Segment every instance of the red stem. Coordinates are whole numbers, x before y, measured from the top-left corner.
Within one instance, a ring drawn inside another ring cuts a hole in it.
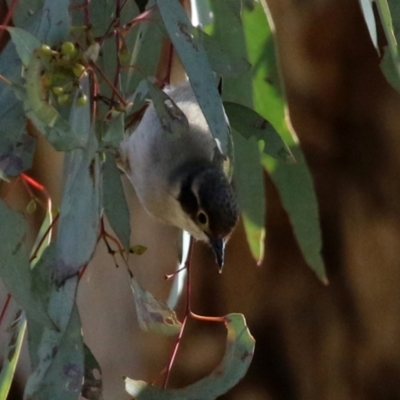
[[[18,0],[13,0],[5,18],[2,24],[4,26],[8,26],[10,22],[16,7],[18,2]],[[4,32],[3,28],[1,31],[0,29],[0,42],[1,40]]]
[[[32,186],[39,190],[44,192],[45,190],[44,186],[39,183],[27,175],[23,173],[21,173],[21,177],[28,183]]]
[[[188,317],[191,315],[190,306],[190,274],[192,253],[194,242],[193,238],[191,236],[189,247],[188,256],[186,261],[187,275],[186,288],[185,309],[185,313],[181,328],[176,341],[170,358],[168,364],[166,368],[166,375],[163,384],[163,388],[165,389],[168,383],[169,378],[171,373],[172,367],[176,357],[184,331]]]
[[[120,94],[113,84],[104,73],[98,65],[94,62],[91,63],[110,87],[115,95],[124,106],[127,106],[127,104],[125,100]]]
[[[60,214],[58,213],[54,218],[52,222],[43,235],[34,252],[31,257],[30,256],[29,262],[31,262],[35,259],[40,248],[43,242],[48,235],[51,230],[52,229],[59,218]]]
[[[167,366],[166,375],[163,384],[163,389],[165,389],[168,383],[173,364],[175,360],[183,334],[186,324],[188,317],[187,313],[183,320],[181,328],[178,336],[171,356]]]
[[[113,87],[117,90],[113,91],[112,95],[111,100],[114,100],[115,94],[118,90],[118,82],[120,77],[121,71],[121,66],[119,54],[121,42],[121,38],[119,30],[120,24],[120,0],[116,0],[116,18],[114,24],[117,25],[115,31],[116,32],[115,36],[117,55],[116,53],[117,59],[117,63],[114,80],[114,81]],[[110,108],[111,110],[111,105]]]

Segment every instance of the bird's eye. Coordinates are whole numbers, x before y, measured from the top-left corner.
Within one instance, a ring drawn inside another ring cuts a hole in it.
[[[202,211],[200,211],[197,216],[198,220],[200,224],[205,225],[207,222],[207,218],[206,214]]]

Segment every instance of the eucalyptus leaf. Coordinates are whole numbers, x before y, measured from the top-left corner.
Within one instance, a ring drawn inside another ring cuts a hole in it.
[[[35,24],[35,22],[39,21],[45,0],[18,0],[15,7],[12,18],[13,22],[16,27],[27,29],[28,28],[32,28]],[[6,0],[9,9],[14,2],[16,1],[12,0]]]
[[[61,206],[57,243],[57,251],[58,257],[55,272],[57,281],[62,282],[69,277],[77,273],[90,259],[94,251],[98,239],[101,208],[101,189],[100,162],[99,157],[96,153],[97,147],[97,140],[92,129],[90,118],[90,104],[86,102],[84,106],[77,105],[77,95],[71,108],[70,125],[78,138],[84,143],[85,149],[76,149],[69,152],[65,155],[64,168],[65,181]],[[82,92],[89,96],[88,78],[84,76],[81,80]]]
[[[51,47],[59,44],[64,41],[69,37],[70,29],[70,25],[69,6],[70,0],[46,0],[43,6],[39,25],[36,31],[32,33],[43,43],[45,43]]]
[[[71,370],[67,369],[60,375],[58,365],[60,358],[56,358],[60,349],[65,334],[72,319],[73,323],[68,334],[73,336],[75,339],[70,341],[72,346],[76,337],[80,336],[81,326],[76,324],[76,321],[72,315],[75,308],[75,299],[78,281],[76,276],[68,280],[60,287],[53,285],[49,299],[48,313],[56,325],[57,329],[51,329],[45,328],[42,332],[36,328],[34,341],[39,341],[38,335],[41,335],[39,344],[36,342],[31,344],[38,347],[34,360],[35,369],[30,376],[25,387],[24,395],[24,399],[29,400],[38,399],[43,400],[62,399],[50,392],[49,396],[45,396],[46,390],[53,390],[55,386],[54,379],[58,385],[65,385],[64,378],[69,378],[75,383],[74,376],[69,376]],[[62,350],[61,355],[62,359],[71,357],[71,364],[75,364],[76,351]],[[72,395],[76,396],[75,390],[76,385],[69,387],[67,384],[60,393],[70,395],[72,390]],[[73,374],[75,376],[75,368],[72,368]],[[54,377],[53,368],[57,376]],[[80,394],[78,392],[78,397],[71,397],[78,399]],[[33,346],[29,349],[34,350]]]
[[[396,66],[390,53],[390,50],[386,47],[385,46],[383,57],[380,64],[380,67],[385,77],[395,90],[400,93],[400,75],[396,68]]]
[[[26,319],[21,309],[19,310],[14,321],[7,330],[11,335],[10,339],[5,349],[0,376],[0,400],[7,400],[9,391],[13,380],[17,364],[19,360],[22,344],[26,329]]]
[[[0,170],[5,176],[9,177],[13,177],[17,176],[28,169],[32,166],[33,156],[36,149],[36,138],[25,134],[18,139],[13,143],[8,146],[2,153],[0,151]]]
[[[4,170],[11,167],[14,170],[18,169],[18,165],[16,165],[15,161],[19,162],[12,156],[23,140],[26,127],[26,120],[22,104],[20,100],[16,98],[13,86],[0,80],[0,158],[2,161],[0,168],[3,174],[7,175]],[[10,41],[0,54],[0,74],[14,83],[22,84],[22,79],[21,74],[22,68],[22,64],[15,49],[15,45]]]
[[[130,217],[128,205],[127,205],[121,179],[121,175],[116,163],[115,156],[110,153],[107,153],[106,160],[103,165],[103,196],[104,210],[110,224],[125,249],[129,249],[130,245],[130,236],[131,232],[130,225]]]
[[[198,102],[213,135],[220,143],[222,151],[225,155],[230,155],[229,150],[230,134],[222,105],[215,82],[215,78],[207,58],[207,54],[202,45],[193,35],[193,27],[189,19],[178,0],[157,0],[157,4],[167,31],[180,59],[184,66],[189,78],[189,80]]]
[[[250,63],[243,57],[239,57],[227,49],[214,37],[209,35],[198,28],[193,28],[192,33],[199,41],[203,45],[208,57],[209,62],[212,69],[216,73],[225,77],[236,77],[248,71],[251,67]]]
[[[28,254],[26,250],[24,240],[27,233],[27,226],[26,222],[21,214],[8,208],[4,201],[0,200],[0,219],[2,223],[0,225],[0,259],[2,260],[0,264],[0,276],[7,288],[14,298],[27,314],[43,325],[49,327],[54,327],[54,326],[40,300],[35,294],[31,292],[31,275]]]
[[[105,0],[92,0],[89,4],[89,10],[91,23],[93,26],[93,36],[98,37],[103,36],[110,27],[110,23],[116,14],[116,7],[117,3],[113,1]]]
[[[400,16],[399,18],[400,7],[399,2],[394,0],[376,0],[376,4],[379,14],[384,32],[388,43],[387,50],[391,54],[392,62],[390,68],[390,72],[388,81],[392,84],[400,79],[400,53],[399,49],[400,33]],[[393,73],[397,73],[397,78],[394,79]],[[397,84],[393,86],[396,88]],[[384,76],[387,76],[386,72]]]
[[[52,275],[57,256],[56,251],[56,243],[54,242],[45,248],[40,258],[36,259],[36,263],[31,271],[32,278],[30,291],[40,299],[42,305],[46,310],[48,309],[51,296],[54,289],[52,279]],[[38,352],[44,330],[44,327],[28,316],[27,320],[28,328],[28,346],[32,370],[35,370],[39,364],[39,359]]]
[[[251,362],[254,350],[255,342],[248,329],[243,315],[239,314],[230,314],[225,317],[227,332],[227,336],[225,353],[221,362],[209,375],[192,384],[180,389],[161,389],[139,380],[133,380],[129,378],[125,378],[125,388],[127,392],[137,400],[185,400],[189,399],[204,400],[208,400],[215,399],[225,393],[238,383],[245,375]]]
[[[26,67],[28,66],[34,50],[40,47],[41,43],[38,39],[29,32],[23,29],[15,27],[8,27],[7,29],[11,35],[11,39],[15,45],[17,53],[21,60],[24,66]]]
[[[57,259],[57,255],[56,242],[53,242],[44,250],[42,255],[35,265],[31,271],[32,278],[31,282],[31,286],[30,291],[34,294],[39,298],[44,308],[47,310],[52,288],[52,272]]]
[[[97,361],[88,346],[84,345],[84,380],[82,390],[82,395],[85,399],[92,400],[103,400],[103,391],[102,374],[101,369]]]
[[[136,68],[128,68],[122,72],[121,81],[121,90],[127,96],[136,91],[137,87],[143,79],[143,75],[145,76],[152,77],[156,76],[158,67],[164,34],[159,22],[160,16],[158,12],[152,12],[152,21],[142,21],[139,25],[134,42],[132,45],[132,50],[130,56],[129,65],[134,65]]]
[[[39,364],[40,360],[39,361],[38,351],[43,333],[44,329],[43,325],[37,322],[33,319],[27,316],[27,337],[30,365],[32,371],[36,369]]]
[[[262,163],[271,176],[280,194],[283,206],[288,214],[297,240],[307,263],[322,281],[326,282],[326,276],[325,267],[321,255],[322,242],[317,199],[315,193],[311,175],[298,143],[294,138],[287,123],[286,103],[280,82],[273,38],[265,13],[260,3],[254,3],[253,8],[243,8],[242,18],[248,52],[248,59],[253,66],[252,71],[252,81],[253,107],[255,111],[272,124],[279,134],[289,146],[296,163],[283,163],[267,154],[268,146],[267,141],[262,157]]]
[[[101,142],[104,147],[110,147],[118,150],[120,144],[123,139],[124,135],[124,113],[118,113],[118,115],[113,118],[106,124],[105,128],[105,132],[102,138]]]
[[[261,140],[265,143],[264,152],[278,159],[285,161],[293,161],[293,157],[291,154],[289,149],[278,133],[271,124],[255,111],[245,106],[229,102],[224,102],[224,106],[231,126],[245,138],[248,139],[251,137]]]
[[[234,139],[235,165],[233,178],[244,225],[247,239],[249,244],[252,255],[259,264],[262,261],[264,253],[265,223],[265,196],[263,171],[258,143],[254,136],[247,139],[244,138],[233,129],[232,133]]]
[[[321,280],[325,283],[327,283],[326,273],[324,263],[321,255],[322,243],[319,222],[318,206],[315,198],[315,194],[313,182],[306,164],[300,152],[295,148],[291,148],[296,159],[296,163],[292,164],[286,163],[280,163],[272,159],[268,156],[263,156],[263,163],[268,170],[278,190],[283,206],[287,210],[294,233],[306,262]]]
[[[158,300],[149,292],[144,289],[138,282],[133,275],[131,278],[131,284],[134,295],[135,301],[139,324],[142,330],[156,333],[164,335],[176,335],[180,332],[182,325],[176,316],[175,312],[170,309],[164,302]]]
[[[76,306],[74,306],[67,326],[58,344],[53,353],[51,366],[44,377],[35,395],[34,399],[47,400],[76,400],[80,399],[84,374],[84,358],[83,339],[81,333],[81,324],[78,311]]]

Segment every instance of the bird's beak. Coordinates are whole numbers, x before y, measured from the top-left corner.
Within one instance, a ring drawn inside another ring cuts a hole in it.
[[[224,239],[220,238],[221,239],[214,239],[210,238],[209,242],[215,254],[217,263],[219,268],[219,272],[222,273],[222,269],[224,264],[224,257],[225,243]]]

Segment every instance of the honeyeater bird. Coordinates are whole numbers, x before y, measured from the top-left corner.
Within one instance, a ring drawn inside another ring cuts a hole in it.
[[[153,104],[149,105],[136,129],[120,146],[122,162],[126,173],[136,192],[141,203],[148,213],[157,219],[187,231],[196,239],[208,242],[214,251],[221,272],[224,261],[224,248],[238,220],[238,207],[235,195],[227,174],[227,158],[222,155],[217,141],[213,138],[208,125],[189,83],[189,81],[179,86],[166,88],[165,92],[181,110],[188,120],[188,129],[175,137],[168,137]]]

